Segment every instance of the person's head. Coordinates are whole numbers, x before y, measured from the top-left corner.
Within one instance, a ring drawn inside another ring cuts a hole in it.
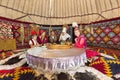
[[[40,30],[39,32],[39,36],[45,36],[46,34],[47,33],[43,30]]]
[[[78,28],[78,26],[77,22],[73,22],[72,25],[73,28]]]
[[[51,31],[51,35],[55,35],[55,32],[53,31]]]
[[[65,34],[65,32],[60,33],[64,36]]]
[[[46,34],[46,32],[43,32],[41,35],[45,36]]]
[[[40,29],[39,31],[39,35],[40,35],[45,31],[41,29]]]
[[[35,40],[37,39],[37,35],[32,35],[32,39],[36,39]]]
[[[29,33],[32,35],[37,35],[38,34],[37,31],[33,30]]]
[[[80,34],[80,30],[77,28],[75,28],[74,31],[75,36],[77,36],[77,38]]]
[[[65,27],[63,27],[62,32],[66,33],[67,32],[67,28]]]

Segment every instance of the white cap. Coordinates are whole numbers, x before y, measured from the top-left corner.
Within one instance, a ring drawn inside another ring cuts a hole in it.
[[[62,32],[66,33],[67,29],[64,27],[62,31]]]
[[[72,25],[72,27],[78,27],[78,26],[77,22],[73,22]]]

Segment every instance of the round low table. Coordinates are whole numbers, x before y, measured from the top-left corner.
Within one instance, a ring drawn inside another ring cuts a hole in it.
[[[48,49],[40,47],[35,47],[37,48],[32,48],[27,51],[27,57],[26,55],[27,61],[27,62],[29,65],[30,66],[38,70],[41,70],[45,72],[47,71],[52,72],[61,72],[65,71],[64,72],[76,69],[77,68],[84,65],[87,60],[86,57],[85,49],[76,48],[64,49]]]

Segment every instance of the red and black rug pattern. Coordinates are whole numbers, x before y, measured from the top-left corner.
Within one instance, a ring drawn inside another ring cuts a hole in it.
[[[14,51],[8,50],[10,51],[0,51],[0,60],[4,59],[11,56],[12,55],[17,53],[12,52]]]
[[[0,80],[33,80],[35,75],[36,74],[34,70],[28,67],[17,67],[17,68],[9,70],[0,70]]]
[[[104,74],[110,77],[111,77],[116,74],[119,74],[120,72],[120,60],[112,59],[104,57],[101,57],[96,60],[90,63],[89,66],[90,66],[98,70]]]
[[[118,49],[107,48],[97,47],[93,47],[89,46],[88,48],[89,48],[100,53],[104,53],[105,54],[110,55],[117,59],[120,59],[120,50]]]

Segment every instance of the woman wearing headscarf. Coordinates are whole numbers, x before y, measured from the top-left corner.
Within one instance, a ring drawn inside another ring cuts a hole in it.
[[[42,46],[46,43],[48,42],[47,35],[46,37],[46,32],[44,30],[40,30],[39,33],[38,38],[37,36],[37,41],[40,45],[41,46]]]

